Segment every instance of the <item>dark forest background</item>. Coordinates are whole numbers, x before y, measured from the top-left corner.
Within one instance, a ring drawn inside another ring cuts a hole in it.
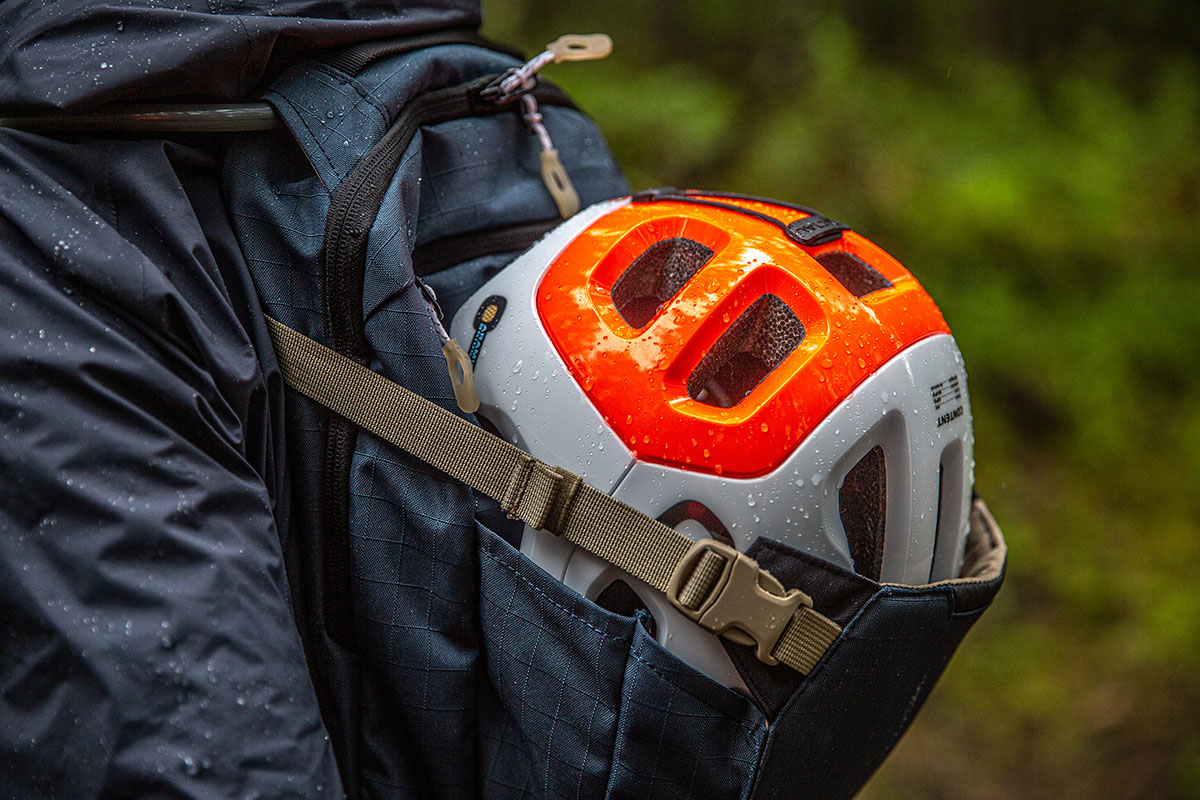
[[[546,75],[568,89],[599,122],[636,189],[663,184],[744,191],[812,205],[873,238],[914,271],[940,304],[966,356],[975,415],[978,490],[988,499],[1010,542],[1010,573],[998,602],[967,639],[921,716],[862,795],[867,798],[1156,798],[1200,798],[1200,234],[1200,3],[1165,0],[1042,0],[789,2],[778,0],[569,3],[487,0],[485,33],[535,52],[562,32],[609,32],[616,45],[607,62],[551,66]]]

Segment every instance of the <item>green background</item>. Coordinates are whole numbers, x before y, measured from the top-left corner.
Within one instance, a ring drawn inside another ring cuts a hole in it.
[[[1200,4],[1193,2],[860,0],[842,3],[698,1],[561,3],[487,0],[484,32],[534,52],[562,32],[608,32],[616,45],[605,62],[558,65],[546,72],[598,120],[635,188],[662,185],[744,191],[812,205],[874,239],[914,271],[942,307],[967,360],[977,436],[977,483],[1009,538],[1011,571],[997,603],[970,634],[916,723],[863,793],[866,798],[1200,798],[1200,500],[1200,312]]]

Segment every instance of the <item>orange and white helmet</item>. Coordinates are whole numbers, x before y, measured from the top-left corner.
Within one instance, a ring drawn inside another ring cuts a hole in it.
[[[483,417],[498,433],[541,459],[581,475],[588,483],[695,538],[724,538],[744,552],[756,537],[767,537],[882,582],[917,584],[956,577],[961,567],[973,477],[971,414],[962,357],[936,305],[911,274],[883,250],[834,220],[787,203],[718,193],[657,190],[592,206],[557,227],[481,288],[455,315],[450,333],[469,346]],[[730,686],[743,687],[719,640],[682,616],[656,590],[549,533],[526,529],[521,550],[541,567],[590,599],[617,610],[648,609],[659,641],[695,667]]]

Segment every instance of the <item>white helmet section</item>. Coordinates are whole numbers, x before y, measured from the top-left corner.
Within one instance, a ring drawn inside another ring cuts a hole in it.
[[[972,480],[972,426],[963,362],[951,336],[942,334],[921,340],[889,361],[859,386],[818,425],[777,470],[758,478],[738,479],[639,462],[605,422],[567,368],[537,317],[535,295],[542,277],[557,255],[593,221],[628,202],[624,199],[593,205],[553,230],[465,302],[452,321],[450,333],[472,353],[481,405],[478,413],[494,425],[500,434],[540,459],[580,474],[587,482],[655,518],[682,501],[702,502],[724,525],[741,551],[761,534],[849,569],[854,569],[840,515],[838,490],[847,473],[875,446],[883,450],[886,478],[886,508],[882,581],[916,584],[956,577],[961,566]],[[693,666],[731,688],[746,690],[718,639],[676,612],[661,593],[554,535],[526,528],[520,550],[557,579],[594,601],[613,581],[623,580],[638,594],[655,618],[657,641]],[[502,313],[486,325],[478,317],[496,296],[504,299]],[[696,540],[710,535],[698,522],[687,520],[677,529]]]
[[[632,455],[606,423],[569,372],[537,317],[535,295],[542,276],[561,251],[594,221],[629,202],[627,197],[593,205],[556,227],[468,299],[454,316],[449,333],[465,347],[474,362],[474,374],[480,401],[478,415],[495,425],[500,435],[545,462],[560,466],[577,474],[594,487],[610,494],[635,461]],[[526,528],[521,551],[561,581],[574,546],[551,534]],[[503,312],[491,325],[481,324],[477,317],[494,297],[504,298]]]
[[[638,462],[620,483],[613,496],[654,517],[684,498],[701,501],[725,524],[738,549],[745,551],[760,534],[849,569],[854,569],[840,513],[838,492],[848,472],[876,445],[883,451],[886,480],[886,507],[882,581],[915,585],[957,577],[961,569],[973,475],[971,415],[962,358],[951,336],[942,334],[923,339],[894,357],[860,385],[817,426],[778,469],[759,478],[736,479]]]

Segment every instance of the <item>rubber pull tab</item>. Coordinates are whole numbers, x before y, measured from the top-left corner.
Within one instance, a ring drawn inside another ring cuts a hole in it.
[[[612,40],[607,34],[580,35],[568,34],[560,37],[545,48],[553,55],[554,63],[561,63],[565,61],[579,61],[603,59],[612,52]]]
[[[474,413],[480,408],[480,401],[473,373],[473,368],[469,357],[456,339],[451,338],[445,342],[442,349],[449,373],[457,404],[464,413]]]
[[[557,149],[551,148],[540,152],[541,161],[542,177],[554,200],[561,216],[565,219],[569,218],[580,210],[580,200],[578,194],[561,162]]]

